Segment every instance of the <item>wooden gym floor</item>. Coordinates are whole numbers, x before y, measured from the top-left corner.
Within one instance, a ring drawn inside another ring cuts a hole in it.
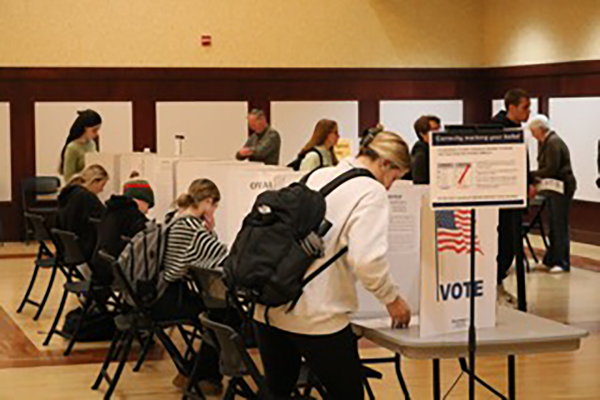
[[[62,357],[62,351],[67,343],[57,335],[46,349],[42,344],[59,300],[61,282],[57,279],[53,293],[39,322],[32,321],[34,307],[26,307],[22,314],[15,313],[29,279],[35,247],[18,244],[8,244],[0,248],[0,399],[101,399],[104,392],[94,392],[89,389],[99,369],[107,344],[77,344],[71,357]],[[583,341],[582,347],[578,352],[524,356],[517,359],[518,399],[600,399],[600,393],[600,297],[600,272],[600,247],[573,244],[573,264],[577,266],[570,274],[554,275],[534,271],[527,276],[529,311],[541,316],[585,328],[590,331],[591,336]],[[154,352],[140,373],[134,374],[129,367],[125,370],[113,399],[181,399],[181,393],[171,384],[176,371],[170,362],[159,349]],[[414,399],[431,399],[431,362],[404,360],[403,367],[405,376]],[[505,358],[480,358],[478,364],[478,374],[504,392],[506,386]],[[372,386],[378,399],[400,399],[402,396],[391,365],[378,367],[384,374],[383,381],[372,381]],[[443,390],[448,390],[460,373],[457,361],[442,361]],[[467,380],[465,376],[447,398],[452,399],[467,399]],[[385,356],[390,353],[366,343],[361,347],[361,354],[366,357]],[[481,399],[495,398],[481,388],[476,398]],[[511,276],[506,286],[515,293],[515,277]],[[47,276],[41,275],[38,288],[44,287]],[[535,240],[534,246],[541,248],[540,240]]]

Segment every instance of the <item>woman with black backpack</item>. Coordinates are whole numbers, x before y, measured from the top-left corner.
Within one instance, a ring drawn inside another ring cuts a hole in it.
[[[407,145],[398,135],[388,132],[375,132],[363,136],[358,157],[345,159],[337,167],[318,170],[309,176],[306,184],[311,189],[318,190],[349,171],[356,169],[366,171],[364,175],[346,182],[326,197],[326,220],[333,224],[324,238],[325,255],[311,266],[304,276],[310,276],[344,247],[349,251],[304,287],[304,291],[293,309],[289,311],[289,305],[267,309],[258,304],[254,315],[260,351],[269,387],[277,398],[287,398],[296,384],[303,358],[325,387],[330,397],[337,400],[362,400],[364,396],[361,367],[357,343],[350,326],[350,316],[358,310],[356,279],[388,309],[394,328],[406,327],[410,320],[410,311],[390,273],[387,259],[389,212],[390,207],[387,190],[410,169],[410,157]]]

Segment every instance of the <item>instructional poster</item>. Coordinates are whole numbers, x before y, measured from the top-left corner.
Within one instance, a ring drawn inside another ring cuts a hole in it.
[[[400,288],[401,295],[409,305],[413,315],[418,315],[419,311],[420,291],[420,210],[423,193],[428,188],[424,186],[417,186],[401,181],[397,181],[388,193],[390,204],[390,216],[388,232],[388,256],[391,274]],[[359,314],[366,315],[386,310],[383,305],[358,282]]]
[[[467,330],[469,325],[470,299],[474,295],[476,302],[476,328],[495,327],[496,317],[497,234],[498,214],[497,209],[488,208],[476,210],[476,233],[475,242],[476,264],[476,276],[473,286],[470,281],[471,231],[471,210],[442,210],[434,211],[426,203],[422,209],[422,225],[421,248],[422,259],[421,284],[420,337],[426,337]]]
[[[430,162],[431,180],[431,203],[434,208],[492,207],[511,208],[523,208],[526,204],[527,187],[526,172],[526,147],[522,130],[512,131],[495,129],[486,131],[459,130],[450,132],[433,133]]]

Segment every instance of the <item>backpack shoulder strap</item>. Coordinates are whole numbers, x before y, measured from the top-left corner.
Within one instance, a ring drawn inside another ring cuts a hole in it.
[[[319,159],[319,167],[316,169],[321,168],[322,168],[324,163],[323,156],[319,150],[315,148],[311,149],[310,152],[312,152],[316,153]]]
[[[321,188],[320,193],[325,197],[332,193],[333,191],[346,182],[355,178],[362,177],[366,177],[370,178],[375,179],[372,173],[366,169],[362,168],[354,168],[342,174]]]

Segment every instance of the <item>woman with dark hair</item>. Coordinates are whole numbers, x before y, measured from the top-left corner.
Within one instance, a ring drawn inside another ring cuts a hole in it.
[[[71,127],[66,141],[61,152],[61,158],[59,171],[64,178],[65,182],[69,182],[72,176],[81,172],[85,166],[85,153],[97,151],[95,140],[97,139],[102,122],[101,116],[95,111],[88,109],[83,111],[77,111],[78,115]]]
[[[338,141],[339,137],[338,126],[335,121],[326,119],[321,119],[316,125],[312,136],[308,142],[300,152],[298,158],[302,160],[300,167],[300,171],[310,172],[318,168],[333,166],[337,165],[338,161],[334,152],[334,148]]]

